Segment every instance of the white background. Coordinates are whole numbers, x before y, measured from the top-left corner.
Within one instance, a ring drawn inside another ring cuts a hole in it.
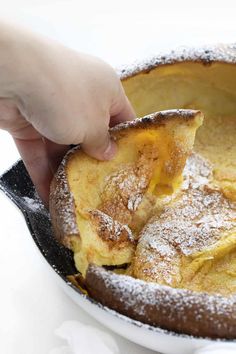
[[[211,43],[236,41],[236,24],[235,7],[232,2],[202,1],[193,2],[189,1],[154,1],[111,1],[35,0],[0,0],[0,15],[12,17],[35,30],[55,38],[78,50],[95,54],[105,59],[115,66],[125,63],[162,51],[168,51],[178,46],[186,45],[194,46]],[[63,344],[62,340],[54,336],[54,330],[67,320],[77,320],[103,328],[67,298],[51,277],[44,262],[32,241],[22,216],[15,206],[1,193],[0,198],[0,236],[1,240],[0,255],[0,354],[49,354],[50,350]],[[9,136],[4,132],[0,132],[0,169],[1,173],[18,158],[18,154]],[[114,336],[118,343],[121,353],[149,354],[153,352],[137,346],[125,340],[118,336]]]

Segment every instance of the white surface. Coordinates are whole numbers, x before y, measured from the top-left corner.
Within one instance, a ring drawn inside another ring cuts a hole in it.
[[[119,349],[115,341],[111,335],[94,327],[87,325],[82,324],[81,322],[75,321],[66,321],[56,330],[56,334],[67,341],[68,345],[67,347],[65,346],[51,350],[50,354],[62,354],[66,349],[68,353],[79,354],[83,352],[87,354],[101,353],[106,354],[119,354]]]
[[[228,342],[227,341],[226,346],[224,342],[216,342],[211,340],[195,338],[192,338],[188,336],[181,336],[174,334],[166,333],[162,331],[151,329],[147,326],[139,326],[139,323],[120,315],[118,315],[112,311],[100,307],[92,303],[83,297],[78,295],[72,288],[68,287],[64,281],[54,272],[52,273],[67,294],[81,307],[88,313],[92,315],[96,319],[105,324],[110,329],[126,338],[147,348],[155,350],[167,354],[197,354],[197,351],[202,350],[205,348],[216,344],[221,347],[221,350],[225,349],[225,354],[232,354],[228,352],[228,348],[236,350],[236,343]],[[142,353],[146,353],[146,349],[143,349]],[[136,351],[133,347],[133,352],[136,353]],[[84,353],[88,354],[85,349]]]
[[[217,344],[212,344],[196,351],[195,354],[235,354],[236,351],[235,344],[225,343],[224,344],[216,343]]]
[[[224,7],[218,6],[217,1],[197,1],[198,6],[191,6],[190,1],[166,2],[165,8],[156,1],[86,1],[86,5],[83,1],[35,0],[12,0],[4,1],[0,0],[1,14],[5,12],[10,14],[34,29],[58,39],[79,50],[99,55],[114,65],[132,61],[147,54],[165,50],[181,45],[196,45],[217,42],[232,42],[236,40],[235,14],[233,2],[224,1]],[[0,199],[1,220],[0,277],[1,286],[0,299],[0,311],[1,315],[0,328],[0,352],[6,354],[48,354],[51,350],[64,345],[62,340],[54,335],[55,329],[61,326],[64,321],[71,320],[76,320],[102,328],[99,324],[74,304],[54,281],[31,239],[23,218],[19,211],[2,193]],[[0,173],[16,160],[18,155],[11,140],[6,133],[0,132],[1,153],[0,158]],[[153,352],[133,344],[115,334],[121,354],[149,354]]]

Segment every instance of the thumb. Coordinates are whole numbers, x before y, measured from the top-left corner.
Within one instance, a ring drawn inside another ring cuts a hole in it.
[[[111,138],[109,135],[108,131],[108,127],[107,127],[102,131],[101,129],[94,134],[90,134],[84,141],[81,145],[84,152],[93,157],[99,160],[109,160],[113,158],[116,152],[117,148],[115,143]]]

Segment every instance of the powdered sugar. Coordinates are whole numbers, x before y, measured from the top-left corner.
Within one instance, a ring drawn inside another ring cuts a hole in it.
[[[91,274],[91,281],[96,282],[96,288],[91,295],[95,298],[111,308],[142,322],[185,333],[190,333],[194,335],[204,335],[216,337],[234,338],[236,323],[236,295],[226,297],[216,294],[212,295],[205,293],[171,287],[154,283],[160,274],[165,283],[172,285],[174,268],[168,265],[173,259],[178,260],[178,251],[187,255],[200,250],[219,238],[221,229],[226,230],[236,226],[236,205],[225,199],[219,191],[210,189],[211,173],[211,166],[198,155],[194,154],[189,158],[185,172],[185,186],[172,202],[175,208],[167,206],[162,214],[144,228],[137,250],[140,246],[140,264],[150,264],[150,268],[144,268],[144,276],[148,273],[149,281],[147,282],[127,276],[115,274],[94,266],[89,267],[87,277],[88,285]],[[156,255],[158,255],[158,262],[156,263]],[[106,297],[102,296],[106,290]]]
[[[140,239],[136,253],[136,260],[135,267],[138,267],[138,277],[155,281],[174,285],[178,277],[178,267],[174,268],[180,254],[188,256],[204,249],[214,243],[222,237],[222,233],[236,228],[236,205],[231,204],[218,190],[213,190],[205,183],[211,176],[210,169],[205,160],[194,154],[190,159],[185,170],[185,177],[184,188],[182,192],[171,205],[166,207],[160,215],[153,217],[141,233]],[[173,278],[169,277],[172,271]],[[195,174],[197,170],[199,174]]]
[[[149,57],[139,62],[136,62],[131,65],[122,67],[117,70],[119,75],[120,75],[121,79],[125,79],[141,72],[145,72],[147,73],[158,66],[180,62],[190,61],[193,62],[200,62],[203,64],[208,65],[213,62],[217,62],[236,63],[236,48],[235,44],[229,45],[219,45],[207,46],[200,48],[180,48],[173,51],[167,54],[165,53],[161,54],[151,57]]]
[[[127,206],[130,211],[134,211],[137,210],[137,209],[143,198],[143,196],[139,194],[135,195],[131,195],[128,201],[128,205]]]
[[[26,196],[22,198],[29,209],[34,212],[37,212],[45,209],[43,205],[41,199],[40,201],[39,197],[35,197],[35,199],[30,198]]]
[[[94,266],[89,267],[98,277],[102,277],[104,279],[106,287],[110,288],[111,287],[119,294],[126,298],[123,305],[128,307],[137,305],[137,300],[142,301],[144,305],[147,304],[154,305],[161,302],[154,294],[156,289],[159,291],[159,295],[165,294],[164,301],[169,303],[174,298],[178,298],[178,309],[181,310],[181,306],[186,305],[186,303],[189,303],[190,307],[194,300],[198,302],[201,297],[208,298],[209,302],[208,306],[208,310],[215,313],[215,308],[211,306],[216,299],[220,300],[222,306],[217,306],[217,312],[221,314],[225,313],[224,307],[231,306],[236,303],[236,296],[231,296],[227,298],[219,295],[211,295],[196,293],[198,294],[193,294],[192,291],[187,290],[183,289],[177,289],[171,288],[167,286],[161,285],[156,284],[151,282],[147,283],[147,282],[124,275],[118,275],[114,273],[109,272],[104,269]],[[139,313],[144,311],[140,309]]]
[[[166,286],[156,284],[151,282],[147,282],[123,275],[118,275],[95,266],[90,266],[88,272],[88,283],[91,275],[91,280],[97,284],[103,284],[94,295],[102,302],[104,301],[100,297],[100,289],[106,289],[108,296],[106,299],[106,305],[113,309],[145,323],[163,327],[171,330],[173,328],[181,332],[197,335],[201,334],[204,328],[205,335],[214,336],[223,336],[232,338],[235,336],[236,314],[236,296],[224,297],[220,295],[211,295],[204,293],[197,293],[183,289],[176,289]]]
[[[51,188],[50,197],[50,212],[54,214],[52,221],[55,222],[57,228],[60,228],[64,235],[60,235],[56,233],[57,237],[62,236],[59,240],[64,243],[68,247],[70,247],[70,235],[78,234],[78,229],[76,221],[75,213],[74,198],[70,190],[67,178],[65,165],[67,164],[69,157],[80,147],[78,146],[69,151],[65,156],[54,178],[53,186],[56,188]]]
[[[104,213],[99,210],[92,210],[89,212],[93,219],[94,216],[94,221],[93,221],[97,226],[97,232],[101,239],[106,239],[106,240],[114,242],[114,246],[120,247],[121,243],[129,241],[127,242],[133,243],[134,241],[134,237],[129,227],[120,223]]]
[[[136,211],[143,198],[143,194],[148,186],[149,179],[147,174],[145,174],[145,166],[142,167],[143,176],[140,176],[140,172],[135,165],[131,165],[127,166],[123,169],[118,170],[115,174],[110,175],[106,180],[106,185],[104,193],[108,195],[107,199],[110,200],[112,195],[112,203],[116,208],[116,210],[122,210],[122,206],[128,209],[131,212]],[[112,210],[109,204],[109,209],[107,211],[109,215]],[[106,203],[105,201],[103,208],[104,210],[106,207]]]

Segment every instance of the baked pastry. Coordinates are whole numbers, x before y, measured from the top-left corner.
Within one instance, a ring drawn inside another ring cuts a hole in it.
[[[132,264],[133,276],[143,280],[171,286],[175,288],[182,288],[196,291],[221,294],[226,296],[236,293],[236,204],[225,198],[221,191],[211,186],[212,178],[212,170],[209,164],[197,154],[193,154],[188,160],[184,173],[185,179],[180,193],[158,213],[149,220],[139,236],[139,240]]]
[[[236,204],[225,197],[221,191],[213,184],[212,166],[200,156],[194,153],[188,159],[184,172],[184,182],[180,192],[172,196],[171,200],[149,220],[141,232],[131,267],[126,275],[119,275],[93,265],[89,266],[86,276],[86,288],[92,297],[108,307],[139,321],[178,332],[199,336],[205,336],[215,338],[235,338],[236,328],[236,289],[235,285],[236,271]]]
[[[185,180],[180,190],[162,199],[165,203],[160,203],[144,228],[135,240],[137,246],[134,251],[131,264],[127,269],[119,270],[111,271],[93,264],[89,264],[83,284],[91,297],[108,307],[132,318],[148,324],[181,333],[204,337],[236,339],[236,304],[235,283],[236,273],[235,268],[236,250],[235,243],[236,235],[235,228],[236,174],[236,121],[235,117],[236,107],[236,46],[219,46],[195,51],[187,50],[173,52],[169,55],[156,57],[131,67],[123,69],[120,73],[126,93],[139,116],[176,107],[187,109],[200,109],[205,115],[204,123],[197,133],[194,148],[195,153],[189,158],[184,172]],[[153,241],[150,246],[148,229],[154,229],[155,224],[162,231],[168,229],[168,234],[173,236],[162,239],[155,231]],[[68,221],[71,220],[71,196],[61,201],[63,207],[67,203]],[[59,202],[56,215],[52,209],[55,228],[62,222],[56,220],[60,211]],[[179,232],[184,224],[184,229],[179,240],[175,231],[175,222]],[[186,230],[187,221],[196,232],[189,234]],[[64,232],[60,234],[60,226],[56,235],[66,240]],[[69,221],[69,229],[73,235],[72,225]],[[190,218],[194,211],[196,218]],[[180,214],[175,212],[177,206]],[[201,230],[199,235],[197,224]],[[151,271],[157,266],[156,272]],[[201,214],[201,209],[207,219]]]
[[[140,230],[154,211],[157,198],[172,194],[182,182],[182,172],[187,158],[192,150],[196,129],[201,125],[203,117],[199,111],[183,110],[173,110],[156,113],[134,121],[121,124],[110,130],[111,135],[118,145],[118,151],[114,159],[101,162],[89,157],[79,148],[75,148],[67,154],[52,183],[50,199],[50,209],[55,235],[66,246],[73,250],[76,268],[85,276],[88,265],[92,263],[99,265],[114,266],[120,266],[131,263],[137,240]]]
[[[236,47],[232,45],[219,45],[214,47],[197,50],[188,49],[172,52],[168,55],[157,56],[132,66],[123,68],[120,72],[124,88],[138,116],[146,115],[151,112],[173,108],[198,109],[204,113],[204,125],[197,133],[194,150],[207,159],[213,164],[213,176],[215,181],[227,197],[236,200],[236,146],[235,142],[236,128],[235,122],[236,100]]]

